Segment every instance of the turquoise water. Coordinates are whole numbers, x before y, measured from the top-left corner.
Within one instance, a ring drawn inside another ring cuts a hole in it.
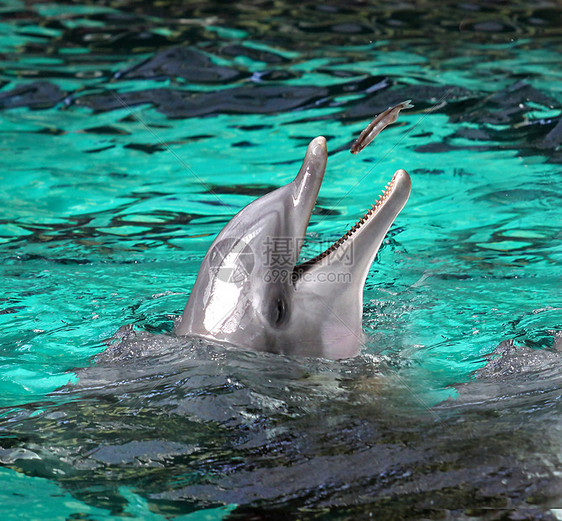
[[[552,351],[556,332],[562,330],[561,269],[561,12],[555,3],[466,4],[395,4],[235,3],[32,3],[0,1],[0,125],[1,175],[0,251],[3,291],[0,300],[0,506],[3,519],[246,519],[299,518],[360,519],[371,514],[392,519],[449,516],[474,518],[506,510],[560,516],[561,363]],[[309,259],[346,231],[375,199],[397,168],[405,168],[412,176],[412,194],[372,267],[365,291],[364,324],[370,338],[363,354],[354,361],[332,362],[236,353],[166,337],[141,337],[150,348],[138,355],[90,361],[120,327],[128,323],[150,333],[168,333],[186,302],[202,258],[216,234],[240,208],[295,176],[310,138],[326,135],[331,156],[303,255]],[[500,342],[510,339],[534,349],[532,372],[508,370],[492,377],[475,374]],[[358,156],[349,155],[348,146],[377,112],[410,97],[415,105]]]

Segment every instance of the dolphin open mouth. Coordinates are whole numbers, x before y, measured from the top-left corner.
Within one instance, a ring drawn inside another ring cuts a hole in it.
[[[402,207],[406,203],[407,197],[404,199],[404,192],[407,191],[408,195],[410,182],[408,174],[404,170],[400,169],[395,174],[379,196],[375,204],[372,204],[370,209],[343,235],[332,244],[325,250],[311,259],[295,266],[294,270],[299,276],[330,255],[340,248],[344,247],[352,241],[354,237],[362,227],[370,225],[376,226],[376,217],[382,210],[389,201],[394,202],[392,198],[399,198],[403,199]],[[394,197],[395,189],[400,193]],[[408,184],[408,187],[403,186]]]
[[[411,187],[411,180],[406,171],[399,169],[394,175],[374,204],[348,231],[321,253],[311,259],[299,264],[295,262],[293,270],[293,280],[296,284],[302,275],[314,269],[329,265],[338,267],[341,271],[341,259],[349,252],[346,258],[348,263],[351,255],[354,264],[358,263],[366,266],[366,270],[356,266],[354,272],[363,271],[365,276],[391,224],[407,202]],[[304,236],[313,211],[324,175],[327,162],[326,140],[322,137],[318,137],[310,143],[302,168],[293,182],[295,193],[308,192],[308,196],[301,199],[295,207],[300,223],[298,227]]]
[[[411,181],[409,176],[404,170],[400,169],[394,175],[377,200],[355,225],[323,252],[311,259],[303,263],[295,265],[293,272],[294,282],[303,274],[315,267],[324,264],[327,259],[330,263],[343,248],[352,247],[357,243],[361,246],[357,252],[363,260],[370,258],[368,268],[374,259],[382,241],[391,224],[407,202],[411,188]],[[309,184],[315,185],[315,192],[314,204],[310,208],[310,197],[308,201],[308,216],[305,229],[308,225],[323,177],[327,161],[327,151],[325,138],[320,136],[310,143],[303,165],[294,183],[301,193],[304,187],[303,178],[309,177]],[[357,154],[367,146],[385,128],[396,121],[401,110],[412,108],[411,100],[407,100],[388,109],[375,117],[372,121],[361,133],[350,149],[352,154]],[[306,213],[306,204],[301,206],[301,212]]]

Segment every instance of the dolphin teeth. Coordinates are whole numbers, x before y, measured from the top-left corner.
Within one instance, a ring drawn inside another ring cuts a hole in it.
[[[312,265],[323,259],[341,246],[369,220],[379,209],[391,195],[395,187],[396,182],[394,177],[386,186],[374,204],[371,204],[371,209],[369,210],[343,235],[324,251],[297,267],[299,270],[305,270],[307,265]]]

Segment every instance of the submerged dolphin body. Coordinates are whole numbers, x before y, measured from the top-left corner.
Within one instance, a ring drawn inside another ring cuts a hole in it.
[[[326,139],[318,136],[310,143],[300,171],[293,181],[254,201],[236,214],[215,239],[203,261],[185,310],[175,329],[175,334],[201,337],[259,351],[322,357],[337,359],[355,356],[359,351],[363,338],[362,325],[363,289],[370,267],[391,224],[407,202],[411,187],[410,176],[403,170],[398,170],[377,203],[352,229],[320,255],[302,264],[297,264],[302,243],[323,178],[327,161]]]

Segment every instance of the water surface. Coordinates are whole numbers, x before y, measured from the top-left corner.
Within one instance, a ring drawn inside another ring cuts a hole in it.
[[[556,3],[316,3],[108,2],[6,2],[0,2],[0,124],[1,174],[0,252],[3,292],[0,301],[0,491],[3,519],[162,519],[383,518],[492,519],[515,515],[547,519],[560,518],[561,363],[553,339],[562,326],[561,275],[561,12]],[[410,201],[391,229],[366,282],[364,324],[370,339],[360,358],[338,362],[247,353],[170,337],[174,317],[181,314],[202,258],[216,234],[242,206],[295,177],[310,139],[326,135],[331,157],[302,258],[310,258],[354,224],[399,167],[411,173],[413,187]],[[348,153],[350,143],[375,114],[407,98],[416,104],[357,157]],[[93,364],[112,335],[126,323],[138,331]],[[509,339],[528,348],[515,350],[503,343],[496,366],[481,370],[497,345]]]

